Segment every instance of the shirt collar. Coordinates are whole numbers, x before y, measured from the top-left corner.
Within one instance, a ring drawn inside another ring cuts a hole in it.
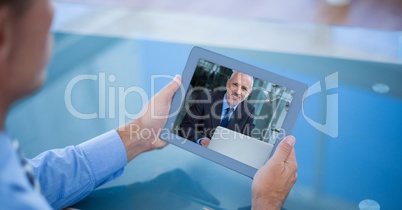
[[[230,106],[226,98],[226,92],[223,97],[223,103],[222,110],[226,110],[225,109],[230,107]],[[240,103],[236,104],[233,108],[235,111],[236,109],[239,104]]]
[[[7,140],[11,139],[10,138],[4,131],[0,131],[0,140],[1,142]]]
[[[6,137],[6,135],[4,131],[0,130],[0,139]]]

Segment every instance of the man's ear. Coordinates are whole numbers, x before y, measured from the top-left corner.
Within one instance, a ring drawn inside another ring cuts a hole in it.
[[[7,6],[2,5],[1,7],[0,5],[0,75],[5,76],[3,71],[7,71],[7,67],[10,57],[12,47],[12,18],[11,9]]]
[[[247,91],[249,92],[245,95],[244,99],[245,97],[245,101],[247,99],[251,92],[252,91]]]

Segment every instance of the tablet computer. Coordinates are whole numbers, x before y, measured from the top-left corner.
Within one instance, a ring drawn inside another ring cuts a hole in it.
[[[256,172],[270,157],[278,144],[286,135],[290,135],[302,106],[303,97],[308,88],[305,84],[214,52],[197,47],[193,47],[182,75],[182,86],[173,98],[169,117],[160,135],[161,139],[250,177],[253,177]]]

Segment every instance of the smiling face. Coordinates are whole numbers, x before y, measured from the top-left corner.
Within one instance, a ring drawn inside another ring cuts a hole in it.
[[[53,15],[53,11],[49,0],[30,0],[27,7],[23,11],[18,12],[10,5],[3,4],[0,7],[0,91],[3,99],[8,100],[12,102],[37,90],[43,83],[45,79],[45,72],[44,68],[48,60],[50,45],[50,36],[49,31]]]
[[[248,97],[252,90],[253,78],[249,75],[238,72],[235,72],[227,82],[226,85],[227,92],[226,95],[226,99],[231,107],[235,106],[236,104],[240,103],[246,99]]]

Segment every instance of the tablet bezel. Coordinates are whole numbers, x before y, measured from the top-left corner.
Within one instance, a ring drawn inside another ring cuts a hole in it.
[[[188,60],[182,75],[182,83],[181,87],[174,96],[172,101],[170,113],[164,128],[160,135],[161,139],[200,156],[210,160],[247,176],[253,178],[253,177],[258,169],[245,164],[197,144],[179,136],[171,132],[186,95],[192,78],[196,69],[198,63],[200,59],[206,60],[231,69],[235,69],[241,72],[252,76],[287,88],[295,91],[292,101],[282,127],[287,136],[291,134],[295,123],[302,107],[303,98],[308,88],[308,86],[300,82],[268,71],[251,65],[234,59],[205,49],[198,47],[194,47],[190,53]],[[271,154],[272,155],[281,139],[277,139]]]

